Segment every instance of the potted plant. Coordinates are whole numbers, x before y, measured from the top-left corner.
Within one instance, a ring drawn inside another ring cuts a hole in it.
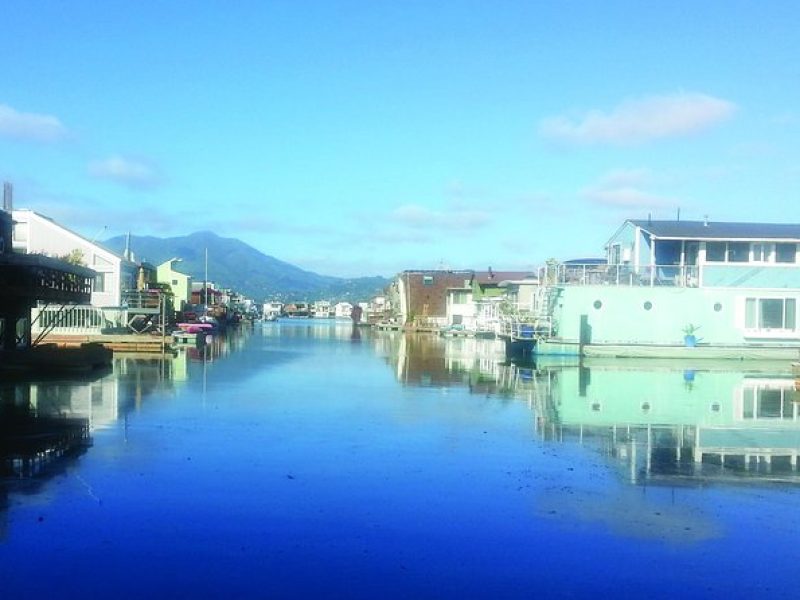
[[[695,332],[701,327],[688,323],[683,329],[684,338],[684,342],[686,347],[695,347],[697,344],[697,338]]]

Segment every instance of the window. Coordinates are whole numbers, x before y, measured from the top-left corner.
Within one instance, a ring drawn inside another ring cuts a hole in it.
[[[724,262],[726,258],[726,242],[706,242],[706,261],[711,262]]]
[[[423,285],[430,286],[428,285],[433,285],[434,277],[426,274],[424,277],[423,275]]]
[[[752,258],[753,262],[771,262],[773,251],[773,245],[765,243],[754,243],[752,246]]]
[[[745,329],[770,330],[774,329],[795,331],[796,327],[796,300],[792,298],[747,298],[745,305]]]
[[[749,262],[750,256],[750,244],[746,242],[730,242],[728,245],[728,262]]]
[[[469,292],[465,291],[454,291],[453,294],[453,301],[452,299],[453,304],[467,304],[469,300]]]
[[[794,405],[792,399],[794,392],[793,388],[774,387],[770,385],[766,387],[748,387],[743,390],[742,401],[742,418],[746,420],[755,419],[784,419],[795,420]]]
[[[796,263],[796,244],[792,243],[779,243],[775,245],[776,257],[776,263]]]
[[[12,236],[12,240],[23,243],[28,241],[28,223],[16,223],[13,227]]]
[[[173,279],[171,282],[173,286],[177,286],[178,285],[178,281],[177,279]]]
[[[613,265],[617,265],[621,263],[621,244],[614,244],[610,246],[609,259],[609,264]]]
[[[96,292],[102,293],[106,291],[106,273],[97,273],[94,280],[93,291]]]
[[[795,262],[796,244],[775,244],[763,242],[752,243],[746,242],[706,242],[706,262],[746,263],[751,262],[763,263],[778,262]]]

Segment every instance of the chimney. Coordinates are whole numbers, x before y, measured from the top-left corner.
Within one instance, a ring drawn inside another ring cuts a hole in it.
[[[704,221],[703,225],[704,227],[708,227],[709,226],[708,215],[704,215]]]
[[[494,276],[491,265],[488,268],[488,277],[490,280],[494,278]]]
[[[11,182],[4,182],[3,187],[3,209],[8,212],[11,212],[13,209],[13,190]]]

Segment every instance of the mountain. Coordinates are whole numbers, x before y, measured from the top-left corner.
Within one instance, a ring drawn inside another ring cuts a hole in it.
[[[362,301],[379,294],[389,284],[389,280],[379,276],[348,279],[321,275],[305,270],[267,255],[235,238],[225,238],[204,230],[183,237],[161,238],[146,236],[130,236],[130,247],[136,259],[156,265],[175,257],[183,260],[175,267],[182,272],[191,275],[196,282],[204,279],[205,252],[208,248],[208,279],[219,286],[233,289],[259,302],[271,298],[281,298],[289,300],[308,301],[319,299]],[[122,254],[126,245],[126,236],[118,236],[105,241],[104,245],[113,251]]]

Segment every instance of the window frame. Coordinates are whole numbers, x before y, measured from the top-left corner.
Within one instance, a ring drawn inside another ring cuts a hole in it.
[[[742,326],[747,337],[788,337],[795,338],[799,336],[798,325],[798,303],[796,297],[754,296],[746,296],[743,305]],[[780,314],[780,326],[765,326],[765,320],[773,319]],[[777,310],[772,304],[780,301],[780,306]]]

